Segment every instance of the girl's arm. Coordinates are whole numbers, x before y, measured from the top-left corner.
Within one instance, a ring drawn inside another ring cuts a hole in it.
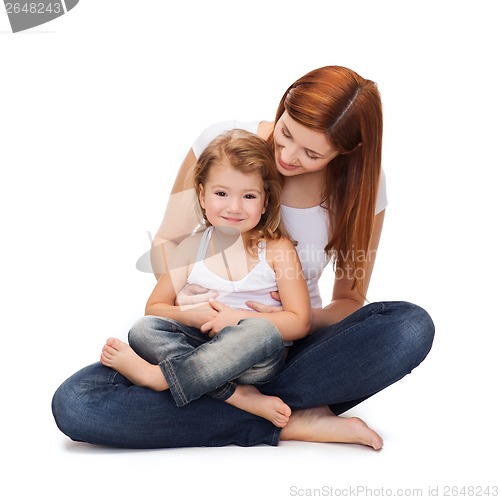
[[[308,288],[297,252],[293,244],[287,239],[274,240],[268,244],[268,251],[272,257],[280,300],[284,311],[275,313],[262,313],[262,316],[273,322],[280,332],[284,340],[296,340],[304,337],[309,333],[311,325],[311,303]]]
[[[363,306],[365,301],[364,297],[356,289],[352,290],[353,279],[345,274],[335,279],[331,303],[326,306],[322,309],[313,309],[312,314],[312,331],[339,322],[350,314]],[[366,296],[375,261],[376,253],[378,248],[384,220],[385,210],[375,216],[375,222],[367,258],[367,264],[365,272],[364,289],[363,291]]]
[[[262,312],[235,310],[214,302],[214,306],[219,312],[219,316],[201,327],[202,331],[208,331],[212,337],[225,326],[237,324],[239,320],[258,316],[266,319],[273,323],[280,332],[284,340],[296,340],[305,336],[309,333],[311,321],[311,310],[309,293],[298,255],[292,243],[286,239],[268,241],[266,255],[276,274],[276,280],[282,306],[282,310],[275,312]]]
[[[189,264],[193,258],[193,252],[197,251],[199,237],[193,237],[183,241],[173,250],[169,253],[167,258],[169,271],[162,273],[147,302],[146,307],[145,314],[163,317],[167,317],[189,326],[199,328],[208,321],[213,320],[218,314],[216,310],[207,302],[196,304],[192,306],[181,306],[175,305],[175,301],[177,294],[185,284],[188,276]]]

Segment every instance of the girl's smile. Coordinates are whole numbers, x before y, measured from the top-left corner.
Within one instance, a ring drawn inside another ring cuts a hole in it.
[[[242,173],[226,163],[212,167],[204,184],[200,186],[200,204],[204,210],[206,219],[214,226],[229,226],[236,227],[242,234],[256,227],[265,211],[266,199],[263,180],[258,173]]]

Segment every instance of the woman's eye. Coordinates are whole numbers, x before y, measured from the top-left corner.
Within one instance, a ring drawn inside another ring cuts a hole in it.
[[[282,129],[282,135],[287,138],[291,138],[291,135],[286,131],[284,130],[286,129]]]

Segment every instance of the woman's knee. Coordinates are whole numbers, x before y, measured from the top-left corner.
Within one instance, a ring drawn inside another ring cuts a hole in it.
[[[402,342],[400,344],[406,351],[413,360],[413,365],[416,366],[423,361],[431,349],[433,343],[435,332],[435,326],[431,317],[427,311],[420,306],[407,302],[395,302],[388,305],[390,312],[394,318],[397,332]],[[387,303],[383,304],[387,307]]]
[[[68,411],[71,406],[69,402],[70,397],[70,393],[68,389],[68,382],[66,381],[58,387],[58,388],[54,394],[52,400],[52,410],[53,416],[58,427],[62,432],[68,435],[67,430],[66,432],[67,427],[66,423],[68,422]]]
[[[58,427],[61,431],[72,439],[77,441],[84,440],[80,435],[85,418],[86,410],[86,401],[92,391],[99,387],[101,381],[103,385],[112,378],[113,372],[100,363],[96,363],[78,371],[61,384],[54,394],[52,400],[51,404],[53,416]]]

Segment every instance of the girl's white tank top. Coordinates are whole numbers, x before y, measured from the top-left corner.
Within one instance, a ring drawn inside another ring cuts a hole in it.
[[[219,294],[217,300],[230,307],[240,309],[249,309],[245,303],[250,300],[259,302],[268,305],[282,305],[270,297],[270,291],[277,291],[276,277],[274,271],[266,260],[266,242],[260,242],[258,252],[259,262],[252,268],[248,274],[241,279],[235,281],[227,280],[218,275],[206,266],[205,261],[208,247],[213,230],[211,225],[203,233],[195,263],[187,279],[188,284],[196,284],[211,290],[216,290]]]

